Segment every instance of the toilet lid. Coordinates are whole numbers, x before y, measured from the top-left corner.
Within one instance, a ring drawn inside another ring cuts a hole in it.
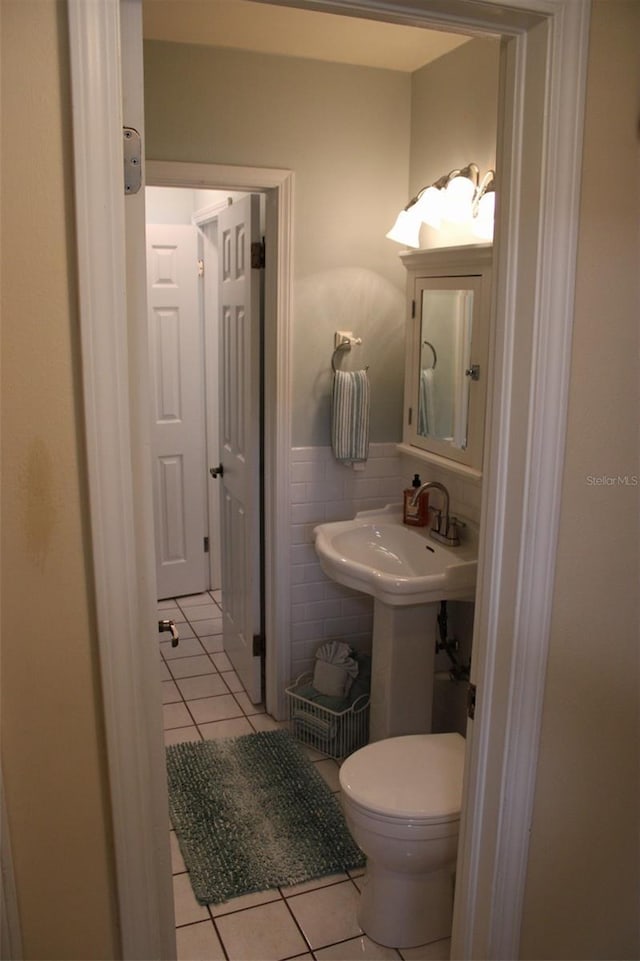
[[[460,816],[465,747],[465,739],[456,733],[429,735],[408,735],[375,742],[359,750],[345,760],[340,769],[340,781],[342,789],[353,801],[372,812],[384,816],[435,821],[455,820]]]

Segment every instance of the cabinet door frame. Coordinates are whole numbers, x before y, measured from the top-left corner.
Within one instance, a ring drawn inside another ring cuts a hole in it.
[[[492,376],[489,347],[490,339],[492,263],[492,246],[471,246],[418,251],[401,255],[407,274],[407,333],[405,349],[405,373],[403,427],[403,441],[399,449],[437,467],[445,467],[478,482],[482,477],[485,429]],[[419,356],[422,320],[422,291],[429,289],[455,289],[458,283],[463,288],[473,289],[474,293],[470,363],[480,365],[480,379],[470,382],[469,417],[466,448],[460,449],[443,440],[418,434],[418,416]]]

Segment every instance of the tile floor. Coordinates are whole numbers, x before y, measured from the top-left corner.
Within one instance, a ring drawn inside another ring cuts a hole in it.
[[[366,937],[357,924],[356,913],[361,872],[350,872],[302,884],[239,897],[221,905],[201,906],[195,899],[173,830],[171,842],[178,961],[283,961],[287,959],[316,959],[320,961],[350,961],[354,959],[401,959],[419,961],[446,961],[449,957],[448,939],[417,948],[397,950],[380,946]],[[284,726],[266,714],[262,705],[252,705],[223,650],[219,591],[159,602],[159,616],[174,619],[180,634],[180,645],[173,649],[169,640],[161,640],[165,740],[168,745],[188,740],[233,736]],[[338,763],[311,750],[309,755],[333,792],[339,791]]]

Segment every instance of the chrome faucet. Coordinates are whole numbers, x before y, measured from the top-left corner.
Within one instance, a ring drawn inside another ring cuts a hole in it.
[[[438,490],[442,494],[443,500],[442,508],[433,510],[435,517],[430,533],[434,539],[451,546],[456,546],[460,544],[459,527],[464,526],[456,517],[450,516],[449,511],[450,497],[447,489],[441,482],[433,481],[422,484],[416,491],[411,500],[411,505],[416,506],[419,498],[424,491],[431,490]]]

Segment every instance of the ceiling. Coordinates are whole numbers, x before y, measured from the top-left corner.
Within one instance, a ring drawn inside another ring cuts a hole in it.
[[[143,0],[144,38],[216,46],[395,70],[410,73],[466,42],[470,37],[437,31],[278,6],[249,0]]]

